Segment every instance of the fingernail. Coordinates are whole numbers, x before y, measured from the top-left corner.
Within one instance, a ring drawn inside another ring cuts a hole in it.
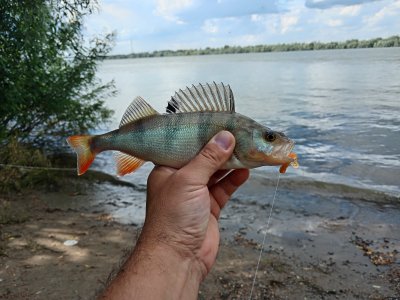
[[[232,143],[232,138],[230,133],[226,131],[222,131],[216,135],[214,139],[214,142],[219,145],[219,146],[225,150],[229,149]]]

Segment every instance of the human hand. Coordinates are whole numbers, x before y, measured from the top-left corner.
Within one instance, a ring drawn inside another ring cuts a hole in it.
[[[245,169],[231,171],[219,170],[232,154],[235,142],[233,135],[225,130],[214,136],[211,140],[193,160],[179,170],[171,168],[158,166],[151,173],[148,180],[146,219],[139,239],[134,250],[117,275],[101,296],[102,299],[196,299],[200,283],[211,269],[215,261],[219,244],[219,236],[218,220],[221,210],[238,187],[246,181],[249,175],[249,171]]]
[[[214,264],[218,250],[220,236],[218,222],[220,212],[236,189],[248,179],[249,173],[247,169],[234,170],[228,174],[228,170],[219,170],[232,154],[235,142],[233,135],[225,130],[214,136],[198,155],[185,166],[178,170],[169,167],[157,166],[151,173],[148,180],[146,219],[142,234],[143,239],[148,239],[155,243],[160,243],[177,252],[181,257],[190,259],[199,266],[203,279]]]

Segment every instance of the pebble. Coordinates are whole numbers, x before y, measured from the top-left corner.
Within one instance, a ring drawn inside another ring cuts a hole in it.
[[[77,240],[67,240],[62,243],[66,246],[73,246],[79,243],[78,242]]]
[[[376,289],[380,289],[382,287],[377,285],[372,285],[372,287]]]

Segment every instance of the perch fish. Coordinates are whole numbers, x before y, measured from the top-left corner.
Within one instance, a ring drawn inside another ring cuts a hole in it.
[[[262,166],[281,166],[280,172],[284,173],[289,165],[297,167],[297,157],[292,151],[295,143],[281,132],[275,131],[258,123],[250,118],[235,112],[234,96],[229,85],[219,84],[212,84],[201,84],[177,91],[168,103],[166,114],[160,114],[155,110],[141,97],[135,98],[124,114],[118,129],[99,135],[80,135],[68,137],[67,141],[77,154],[77,162],[78,176],[85,173],[98,153],[109,150],[116,151],[117,174],[121,176],[132,172],[139,168],[145,161],[150,161],[157,165],[162,165],[177,168],[182,167],[195,157],[209,140],[217,133],[222,130],[226,130],[232,133],[237,141],[232,155],[222,168],[226,169],[254,168]]]

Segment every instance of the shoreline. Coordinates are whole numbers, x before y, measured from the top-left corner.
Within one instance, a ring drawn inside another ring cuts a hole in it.
[[[144,219],[145,187],[121,183],[114,178],[98,174],[87,180],[70,176],[56,191],[32,191],[0,197],[2,212],[8,212],[12,219],[1,225],[0,264],[0,297],[6,299],[71,299],[79,296],[83,299],[92,299],[97,291],[101,289],[112,269],[116,267],[126,251],[133,247]],[[254,299],[281,299],[299,297],[330,299],[356,297],[378,299],[398,296],[400,292],[400,205],[396,203],[365,201],[351,190],[345,197],[335,195],[334,189],[323,194],[324,186],[304,188],[302,182],[294,183],[286,179],[281,182],[269,227],[254,292]],[[221,245],[216,265],[201,286],[199,299],[226,299],[248,297],[270,206],[271,191],[274,187],[274,178],[269,181],[260,176],[252,176],[250,182],[237,192],[221,214]],[[70,247],[63,245],[64,240],[77,239],[78,244]],[[132,221],[121,223],[112,215],[124,212],[123,219]],[[260,193],[265,194],[265,201],[259,202]]]
[[[153,58],[162,57],[195,56],[232,54],[260,53],[283,52],[306,51],[335,50],[368,49],[375,48],[387,48],[400,47],[398,40],[399,40],[399,36],[395,35],[388,37],[379,37],[365,40],[354,39],[343,41],[319,42],[321,41],[303,42],[282,43],[274,44],[263,44],[247,46],[232,46],[226,45],[222,47],[211,48],[209,47],[197,49],[161,50],[155,50],[151,52],[141,52],[126,54],[117,54],[105,56],[102,58],[106,60],[121,59]]]

